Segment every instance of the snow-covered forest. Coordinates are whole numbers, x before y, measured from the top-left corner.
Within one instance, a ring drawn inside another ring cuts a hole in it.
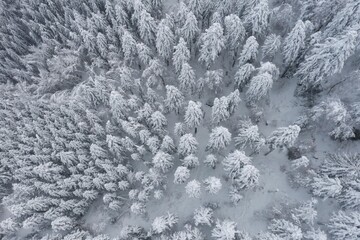
[[[0,0],[0,239],[9,240],[212,240],[359,240],[360,234],[360,0]]]

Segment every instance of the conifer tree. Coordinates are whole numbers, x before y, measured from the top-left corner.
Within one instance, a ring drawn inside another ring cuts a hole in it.
[[[196,153],[198,147],[198,143],[195,137],[194,138],[192,134],[185,134],[181,137],[180,137],[178,149],[178,153],[181,155],[186,156],[191,154]]]
[[[201,207],[196,209],[195,208],[194,215],[195,226],[202,225],[206,225],[211,226],[211,225],[213,221],[212,216],[213,218],[213,210],[210,208],[205,207]]]
[[[174,174],[174,183],[178,184],[183,183],[190,177],[190,171],[187,167],[181,166],[179,166],[176,170]]]
[[[140,35],[146,44],[151,45],[155,42],[155,37],[157,30],[157,25],[155,20],[146,10],[142,10],[139,17],[138,26]]]
[[[269,22],[269,18],[270,12],[268,2],[268,0],[259,0],[255,7],[253,8],[252,9],[250,13],[247,17],[247,21],[251,24],[252,31],[252,35],[259,36],[263,35],[267,29]]]
[[[188,105],[185,112],[184,120],[188,127],[191,128],[195,128],[195,135],[197,132],[197,128],[200,124],[203,118],[203,112],[201,108],[202,104],[199,102],[189,101]]]
[[[229,154],[228,155],[222,162],[223,166],[224,164],[224,169],[228,174],[231,179],[235,179],[236,178],[240,175],[241,171],[242,168],[246,165],[251,163],[251,158],[245,155],[245,153],[241,151],[237,150],[235,150],[235,151]]]
[[[124,54],[124,58],[125,62],[127,62],[131,64],[133,62],[137,52],[136,42],[131,33],[126,30],[124,30],[122,37],[122,49]]]
[[[312,90],[320,88],[326,82],[326,77],[330,76],[341,71],[344,65],[346,59],[347,59],[353,54],[355,50],[357,34],[354,30],[350,30],[336,38],[331,37],[326,39],[325,42],[315,44],[314,48],[310,52],[310,54],[306,56],[304,62],[301,63],[299,68],[296,74],[300,79],[299,83],[301,87],[300,87],[299,91],[303,93],[308,90]]]
[[[181,69],[183,64],[188,62],[190,59],[190,52],[187,47],[187,45],[184,39],[180,37],[178,45],[177,44],[174,48],[173,61],[176,72],[180,72]]]
[[[184,102],[184,98],[185,99],[181,91],[174,86],[168,85],[166,85],[166,99],[164,100],[166,109],[169,111],[174,111],[178,114]]]
[[[288,148],[293,146],[295,142],[296,141],[301,129],[299,126],[295,125],[291,125],[288,127],[283,127],[276,129],[278,130],[273,131],[266,141],[267,145],[268,143],[271,149],[279,148],[281,149],[285,147]]]
[[[305,44],[306,32],[305,24],[300,20],[299,20],[289,34],[284,40],[283,52],[285,64],[288,65],[293,64],[296,59],[299,55],[300,51],[301,51]]]
[[[255,71],[255,67],[251,64],[249,63],[245,63],[247,64],[242,65],[237,71],[235,75],[235,84],[241,91],[243,88],[249,81],[253,72]]]
[[[257,58],[259,44],[254,36],[250,36],[246,41],[243,47],[243,49],[240,55],[239,60],[239,65],[242,65],[248,62],[255,61]]]
[[[212,62],[213,63],[216,59],[225,46],[225,39],[223,35],[223,30],[222,26],[218,23],[214,23],[214,24],[209,27],[209,28],[204,31],[206,32],[202,34],[200,38],[201,43],[199,61],[203,61],[208,68]]]
[[[190,11],[191,12],[187,13],[186,19],[184,24],[180,30],[181,35],[187,43],[191,45],[194,41],[199,33],[198,22],[194,13]]]
[[[205,188],[206,191],[212,194],[215,194],[219,192],[222,187],[222,184],[220,179],[215,177],[209,177],[204,180]]]
[[[209,141],[206,147],[207,150],[215,151],[215,152],[219,151],[223,149],[230,143],[231,139],[231,134],[227,128],[223,127],[220,126],[215,128],[211,131]]]
[[[233,52],[234,55],[236,56],[238,48],[244,39],[246,31],[239,17],[234,14],[230,14],[224,18],[225,32],[225,37],[227,44],[228,49]]]
[[[229,105],[229,101],[227,97],[224,96],[219,99],[217,98],[214,99],[214,103],[212,107],[212,123],[214,124],[218,124],[223,121],[226,121],[230,116],[230,114],[228,110]]]
[[[345,211],[340,211],[338,212],[333,214],[333,216],[331,217],[329,225],[328,225],[330,233],[334,238],[339,239],[354,239],[358,238],[360,234],[359,225],[360,219],[360,215],[359,211],[355,211],[348,213],[343,212]]]
[[[195,85],[195,73],[191,66],[187,63],[185,63],[187,62],[183,63],[178,78],[180,89],[184,92],[192,93],[194,91]]]
[[[273,83],[273,79],[271,75],[269,73],[265,72],[256,76],[251,79],[248,90],[246,92],[246,96],[248,101],[251,102],[256,102],[260,100],[266,96],[269,92],[271,88]]]
[[[175,41],[175,37],[171,29],[168,25],[166,20],[164,18],[159,24],[158,29],[156,35],[156,47],[159,55],[165,59],[166,61],[170,61],[171,57],[173,50],[173,46]]]
[[[281,37],[275,34],[269,34],[271,35],[267,36],[262,47],[263,55],[264,57],[269,59],[272,60],[276,55],[280,49],[281,47]]]
[[[212,237],[219,240],[233,240],[235,239],[238,232],[236,229],[236,223],[229,220],[222,220],[224,221],[217,220],[215,227],[212,231]]]
[[[169,154],[162,151],[158,151],[154,157],[153,158],[153,163],[155,168],[162,170],[164,173],[168,171],[173,165],[173,157]]]
[[[191,180],[193,181],[189,181],[185,188],[186,193],[188,194],[190,198],[199,198],[201,194],[201,184],[200,182],[196,180]]]

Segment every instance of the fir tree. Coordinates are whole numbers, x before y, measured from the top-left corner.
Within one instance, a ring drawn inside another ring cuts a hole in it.
[[[202,104],[199,102],[189,101],[188,105],[186,109],[184,118],[185,122],[189,128],[195,128],[195,135],[197,132],[197,128],[200,124],[203,118],[203,114],[204,115],[202,110],[201,107]]]
[[[186,156],[192,154],[196,152],[198,147],[198,143],[196,139],[197,138],[194,138],[192,134],[185,134],[181,137],[180,137],[178,149],[178,153],[181,155]]]
[[[224,18],[225,32],[225,37],[227,44],[228,49],[233,52],[234,55],[236,56],[239,46],[242,42],[244,39],[246,31],[239,17],[234,14],[230,14]]]
[[[360,221],[360,213],[357,211],[346,213],[342,211],[333,214],[333,216],[331,217],[329,225],[328,224],[330,234],[335,238],[338,239],[357,239],[360,235],[359,225]]]
[[[156,47],[159,55],[168,61],[171,57],[173,50],[173,46],[175,41],[175,37],[172,31],[168,25],[165,19],[164,19],[160,22],[156,35]]]
[[[303,235],[301,229],[297,226],[288,221],[287,221],[283,219],[274,219],[269,227],[269,230],[273,233],[279,236],[280,238],[287,239],[301,240],[303,237]]]
[[[308,90],[313,90],[321,87],[326,81],[326,76],[331,76],[336,73],[340,72],[344,66],[345,60],[353,54],[355,50],[355,45],[357,33],[355,31],[349,30],[345,34],[340,36],[336,38],[327,38],[324,43],[319,43],[315,44],[314,48],[310,52],[310,54],[305,57],[305,61],[301,63],[296,75],[301,79],[299,83],[301,85],[300,92],[304,92]]]
[[[300,19],[296,24],[295,26],[289,34],[284,40],[283,52],[285,64],[288,65],[292,64],[296,60],[299,55],[300,52],[305,45],[306,32],[305,25]]]
[[[249,81],[253,72],[255,71],[255,67],[251,64],[249,63],[245,63],[247,64],[242,65],[237,71],[235,75],[235,84],[241,91],[243,88]]]
[[[218,220],[217,219],[215,228],[212,229],[212,233],[211,236],[216,239],[221,240],[233,240],[235,239],[238,232],[236,229],[236,223],[229,220],[224,220],[222,221]]]
[[[249,147],[255,151],[256,152],[258,152],[261,147],[265,144],[265,139],[261,137],[259,133],[258,126],[256,125],[252,125],[250,121],[249,120],[245,120],[240,122],[240,128],[238,132],[238,136],[236,137],[235,138],[235,144],[243,148]]]
[[[269,34],[271,35],[267,36],[262,47],[263,56],[266,58],[273,59],[279,51],[281,47],[281,37],[275,34]]]
[[[196,210],[195,208],[194,215],[195,226],[202,225],[206,225],[211,226],[211,225],[213,221],[212,216],[213,218],[213,211],[211,208],[201,207],[197,209]]]
[[[176,88],[175,86],[167,85],[166,86],[166,99],[164,100],[166,109],[169,111],[174,111],[178,114],[184,102],[184,98],[185,99],[181,91]]]
[[[255,61],[257,58],[259,44],[254,36],[250,36],[246,41],[243,47],[243,49],[240,55],[239,60],[239,64],[242,65],[250,61]]]
[[[271,150],[272,150],[276,148],[280,148],[281,149],[285,147],[288,148],[293,146],[295,142],[296,141],[301,129],[299,126],[295,125],[291,125],[288,127],[283,127],[276,129],[278,130],[273,131],[266,141],[267,145],[268,143]]]
[[[211,131],[209,141],[206,147],[207,150],[216,151],[214,152],[219,151],[223,149],[230,143],[231,139],[231,134],[227,128],[223,127],[220,126],[215,128]]]
[[[234,179],[238,177],[241,173],[241,169],[246,165],[251,163],[251,158],[245,155],[245,153],[237,150],[235,150],[235,151],[229,154],[228,155],[222,162],[223,166],[224,164],[224,169],[228,174],[231,179]]]
[[[248,101],[251,102],[256,102],[260,100],[266,96],[269,92],[272,87],[273,83],[273,79],[271,75],[269,73],[265,72],[256,76],[251,79],[248,90],[246,92],[246,96]]]
[[[212,194],[216,194],[217,193],[221,190],[222,186],[221,180],[219,178],[213,177],[209,177],[204,180],[205,188],[206,191]]]
[[[201,35],[200,39],[201,43],[199,61],[203,61],[208,68],[212,62],[213,63],[216,59],[225,46],[225,39],[223,35],[223,29],[219,23],[215,23],[212,25]]]
[[[195,86],[195,73],[191,66],[187,63],[183,63],[178,78],[180,88],[183,92],[187,92],[190,93],[194,92]]]
[[[270,12],[268,2],[268,0],[259,0],[258,2],[247,17],[247,22],[249,22],[251,26],[252,30],[252,35],[260,36],[264,34],[267,29],[269,22],[269,18]]]
[[[187,167],[181,166],[179,166],[176,170],[174,174],[174,183],[178,184],[183,183],[190,177],[190,171]]]
[[[230,114],[228,110],[229,102],[228,98],[224,96],[219,99],[217,98],[214,99],[214,103],[212,107],[212,123],[214,124],[218,124],[223,121],[227,120],[230,116]]]
[[[200,182],[196,180],[189,181],[185,188],[186,193],[192,198],[199,198],[201,194],[201,186]]]
[[[145,42],[146,44],[151,45],[155,42],[155,35],[157,31],[157,25],[154,18],[145,10],[142,10],[140,14],[138,24],[139,32],[141,37]]]
[[[164,172],[167,172],[173,165],[173,157],[169,154],[162,151],[158,151],[154,157],[153,158],[153,163],[155,168],[160,169]]]
[[[177,45],[174,47],[173,62],[176,72],[180,72],[181,69],[183,64],[188,62],[190,59],[190,52],[187,47],[187,45],[184,39],[180,37],[179,41],[178,45]]]
[[[187,156],[183,159],[181,159],[181,161],[183,165],[184,166],[190,169],[194,168],[200,164],[198,159],[199,158],[194,155],[195,154],[191,154]]]
[[[191,12],[187,13],[186,19],[184,24],[180,30],[181,35],[185,40],[185,41],[191,45],[191,43],[193,43],[199,33],[198,22],[194,13],[190,11]]]

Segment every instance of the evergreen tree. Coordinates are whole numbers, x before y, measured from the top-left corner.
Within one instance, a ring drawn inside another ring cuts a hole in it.
[[[169,171],[168,170],[173,166],[173,158],[171,155],[160,150],[156,154],[153,158],[152,162],[153,162],[155,168],[162,170],[164,173]]]
[[[187,156],[183,159],[181,161],[183,165],[184,166],[190,169],[194,168],[200,164],[198,159],[199,158],[194,155],[195,154],[191,154]]]
[[[310,54],[305,57],[305,61],[301,63],[299,68],[296,74],[300,80],[299,84],[301,85],[300,91],[302,92],[319,88],[326,82],[326,77],[331,76],[334,74],[339,73],[342,69],[346,60],[353,54],[355,50],[357,34],[355,31],[349,30],[345,34],[340,36],[336,38],[329,38],[325,39],[325,42],[315,44],[314,48],[310,52]]]
[[[258,152],[261,147],[265,144],[265,139],[261,137],[259,133],[258,126],[256,125],[252,125],[252,124],[249,120],[245,120],[240,122],[240,128],[238,132],[238,135],[239,136],[235,137],[235,143],[242,148],[250,147],[252,149],[256,152]]]
[[[240,171],[239,176],[235,179],[235,183],[240,189],[251,188],[258,186],[260,174],[258,169],[251,165],[245,165]]]
[[[195,85],[195,73],[191,66],[187,63],[185,63],[187,62],[183,63],[178,78],[180,89],[184,92],[192,93],[194,91]]]
[[[223,127],[220,126],[215,128],[211,131],[209,141],[206,147],[207,150],[216,151],[214,152],[219,151],[223,149],[230,143],[231,139],[231,134],[227,128]]]
[[[166,99],[164,100],[166,109],[169,111],[174,111],[178,114],[184,102],[184,98],[185,99],[181,91],[176,88],[175,86],[167,85],[166,86]]]
[[[199,102],[189,101],[188,106],[187,106],[184,118],[186,118],[184,120],[186,124],[189,128],[195,128],[195,135],[197,132],[197,128],[200,124],[202,120],[204,115],[202,110],[201,108],[202,104]]]
[[[183,64],[188,62],[190,59],[190,52],[187,47],[187,45],[184,39],[180,37],[178,45],[177,44],[174,48],[173,61],[176,72],[180,72],[181,69]]]
[[[198,147],[198,143],[196,139],[197,138],[194,138],[192,134],[184,134],[184,135],[180,137],[178,149],[178,153],[181,155],[185,156],[196,153]]]
[[[299,126],[295,125],[290,125],[292,126],[278,128],[277,130],[273,131],[266,141],[267,145],[268,143],[271,149],[279,148],[281,149],[285,147],[288,148],[293,146],[299,134],[301,129]]]
[[[217,220],[215,227],[215,228],[212,229],[212,233],[211,236],[216,239],[221,240],[233,240],[235,239],[238,232],[236,229],[236,223],[229,220],[222,220],[224,221]]]
[[[138,57],[142,64],[147,65],[148,65],[150,61],[152,58],[152,50],[147,46],[143,43],[139,43],[136,45]]]
[[[212,62],[213,63],[216,59],[225,46],[225,39],[223,35],[223,30],[222,26],[218,23],[214,23],[214,24],[209,27],[209,28],[204,31],[206,32],[202,34],[200,38],[201,43],[199,61],[203,61],[208,68]]]
[[[275,34],[269,34],[271,35],[267,36],[262,47],[263,56],[266,58],[273,59],[276,55],[280,49],[281,45],[281,37]]]
[[[155,111],[155,112],[151,114],[150,119],[150,124],[154,131],[162,132],[163,131],[167,124],[167,120],[165,116],[159,111]]]
[[[214,124],[218,124],[223,121],[226,121],[230,116],[230,114],[228,110],[229,102],[228,98],[224,96],[219,99],[217,98],[214,99],[214,103],[212,107],[212,123]]]
[[[175,42],[175,37],[171,29],[168,25],[166,20],[164,19],[160,21],[156,35],[156,47],[159,55],[168,61],[171,57],[173,50],[173,46]]]
[[[248,90],[246,92],[246,96],[248,101],[251,102],[256,102],[260,100],[266,96],[269,92],[273,84],[273,79],[271,75],[266,72],[264,73],[259,74],[251,79]]]
[[[211,226],[212,222],[213,222],[212,217],[213,219],[213,210],[210,208],[205,207],[201,207],[196,209],[195,208],[194,215],[195,226],[202,225],[206,225]]]
[[[246,31],[239,17],[234,14],[229,14],[231,15],[226,16],[224,20],[225,30],[225,37],[227,44],[228,50],[233,51],[235,56],[236,56],[239,46],[242,42],[244,39]]]
[[[268,0],[259,0],[255,7],[252,10],[248,16],[246,17],[248,22],[250,23],[252,30],[252,35],[260,36],[264,34],[268,27],[269,22],[269,18],[270,12],[269,7]]]
[[[253,72],[255,71],[255,67],[251,64],[250,63],[246,63],[240,67],[237,71],[235,75],[235,84],[241,91],[243,88],[249,81]]]
[[[223,166],[224,164],[224,169],[228,174],[231,179],[234,179],[238,177],[241,173],[241,169],[246,165],[251,163],[251,158],[245,155],[245,153],[241,151],[235,150],[235,151],[229,154],[228,155],[222,162]]]
[[[240,55],[239,60],[239,64],[242,65],[250,61],[255,61],[257,58],[259,44],[254,36],[250,36],[246,41],[243,47],[243,49]]]
[[[333,197],[337,196],[337,195],[341,194],[343,187],[339,179],[337,178],[329,178],[329,177],[325,175],[326,176],[314,177],[312,185],[311,184],[314,195],[326,198]]]
[[[201,186],[200,182],[196,180],[191,180],[193,181],[189,181],[185,188],[186,193],[192,198],[199,198],[201,194]]]
[[[213,177],[209,177],[204,180],[205,188],[206,191],[212,194],[216,194],[217,193],[221,190],[222,186],[221,180],[219,178]]]
[[[181,166],[179,166],[176,170],[174,174],[174,183],[178,184],[183,183],[190,177],[190,171],[187,167]]]
[[[155,37],[157,30],[157,25],[155,20],[146,10],[142,10],[139,17],[138,26],[140,35],[146,44],[151,45],[155,42]]]
[[[357,211],[346,213],[342,211],[333,214],[333,216],[331,217],[329,225],[328,224],[330,234],[335,238],[338,239],[357,239],[360,235],[359,225],[360,221],[360,213]]]
[[[136,55],[137,51],[136,41],[131,34],[131,33],[126,30],[124,30],[122,37],[122,49],[124,54],[124,58],[125,62],[127,62],[131,64],[133,62]]]
[[[283,52],[285,64],[287,65],[291,65],[296,60],[299,55],[300,52],[305,45],[306,32],[306,28],[304,23],[300,20],[299,20],[289,34],[284,40]]]
[[[187,13],[186,19],[184,24],[180,30],[181,35],[184,39],[185,41],[191,45],[193,43],[200,31],[198,27],[198,22],[194,13],[190,11],[191,12]]]
[[[273,233],[279,236],[280,238],[285,239],[289,239],[300,240],[303,238],[303,234],[300,228],[290,222],[283,219],[274,219],[269,227],[269,230]]]
[[[216,166],[216,165],[218,162],[218,161],[215,155],[211,154],[209,154],[209,156],[208,154],[204,160],[204,163],[208,166],[213,168],[214,170]]]

